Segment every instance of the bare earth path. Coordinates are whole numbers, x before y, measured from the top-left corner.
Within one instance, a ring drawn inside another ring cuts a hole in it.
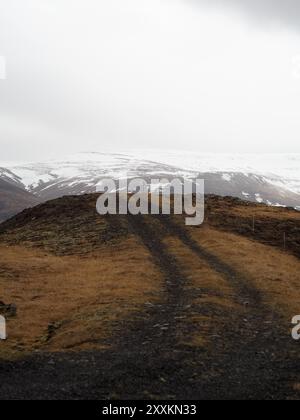
[[[178,225],[169,217],[154,217],[130,216],[127,220],[130,230],[140,238],[164,276],[165,286],[159,303],[150,305],[138,318],[126,322],[123,335],[112,339],[112,348],[106,351],[59,355],[46,355],[40,354],[20,362],[0,363],[0,398],[81,399],[226,399],[264,399],[297,398],[290,385],[296,381],[300,366],[298,360],[293,359],[296,345],[288,337],[282,321],[271,309],[264,305],[262,297],[244,276],[201,247],[191,238],[187,229]],[[204,260],[234,288],[237,302],[245,308],[246,317],[241,319],[233,314],[220,340],[216,341],[211,349],[205,351],[200,348],[184,345],[179,337],[189,336],[195,327],[185,321],[197,311],[201,314],[206,308],[191,306],[193,290],[186,288],[188,280],[181,262],[173,256],[169,248],[162,240],[162,231],[178,238],[196,258]]]

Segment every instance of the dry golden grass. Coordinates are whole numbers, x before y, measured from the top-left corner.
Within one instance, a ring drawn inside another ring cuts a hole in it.
[[[231,265],[241,273],[245,275],[256,288],[261,291],[265,302],[276,311],[279,311],[289,325],[293,316],[300,313],[300,263],[299,259],[285,252],[270,246],[264,245],[236,234],[225,233],[207,227],[202,228],[204,229],[191,231],[192,236],[203,246],[224,261]]]
[[[212,345],[216,337],[221,335],[225,327],[226,314],[230,315],[233,312],[242,311],[242,308],[234,301],[234,291],[228,283],[203,260],[190,251],[179,239],[169,236],[164,239],[164,242],[168,247],[169,252],[176,257],[184,274],[188,279],[188,283],[185,288],[187,292],[191,297],[191,302],[192,306],[185,321],[191,325],[191,334],[179,338],[184,345],[193,346],[207,348]]]
[[[269,206],[263,205],[261,206],[248,206],[250,207],[242,206],[237,206],[230,209],[230,214],[242,217],[249,217],[249,218],[253,217],[265,219],[273,219],[279,221],[293,220],[294,221],[300,221],[300,212],[294,211],[288,211],[284,208],[280,208]]]
[[[18,312],[16,317],[8,320],[8,341],[1,342],[0,357],[8,358],[17,357],[34,350],[57,351],[103,348],[106,339],[122,328],[122,320],[143,308],[146,302],[155,300],[159,294],[162,279],[159,270],[155,268],[147,251],[132,237],[119,244],[102,250],[85,257],[66,256],[58,257],[35,249],[31,250],[20,247],[12,247],[0,246],[0,277],[1,299],[6,303],[13,303],[17,305]]]
[[[265,204],[260,204],[242,201],[229,197],[206,196],[206,204],[209,209],[210,210],[205,213],[210,217],[216,214],[221,214],[224,218],[228,215],[234,215],[238,217],[249,218],[255,217],[258,218],[280,221],[285,221],[287,220],[296,222],[300,221],[300,212],[292,209],[287,209],[283,207],[279,207],[269,206]]]

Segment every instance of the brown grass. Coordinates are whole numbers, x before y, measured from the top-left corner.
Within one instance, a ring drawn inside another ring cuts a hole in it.
[[[17,305],[18,312],[16,317],[8,320],[8,341],[1,342],[0,357],[17,357],[33,350],[58,351],[102,348],[105,344],[105,340],[122,328],[122,320],[142,309],[147,301],[158,298],[161,285],[161,275],[152,263],[149,254],[132,236],[121,243],[85,257],[66,256],[61,258],[35,249],[31,250],[20,247],[12,247],[0,246],[0,277],[1,299],[6,303],[13,303]]]
[[[231,210],[231,214],[243,217],[253,217],[265,219],[265,218],[274,220],[281,221],[291,220],[299,222],[300,220],[300,212],[284,209],[286,208],[280,208],[263,205],[261,206],[251,206],[247,207],[243,206],[237,206]]]
[[[262,292],[262,295],[266,303],[275,310],[279,311],[289,325],[293,316],[300,313],[300,291],[299,287],[300,279],[299,275],[300,271],[300,263],[299,259],[285,252],[272,247],[261,244],[236,234],[225,233],[206,227],[204,229],[191,231],[194,238],[203,246],[245,275],[254,286]]]
[[[280,221],[292,220],[298,222],[300,221],[300,212],[295,210],[282,207],[276,207],[267,205],[244,201],[230,197],[206,196],[206,206],[209,211],[205,214],[209,213],[209,217],[217,214],[226,215],[234,215],[238,217],[252,218],[254,216],[258,218],[269,219]]]

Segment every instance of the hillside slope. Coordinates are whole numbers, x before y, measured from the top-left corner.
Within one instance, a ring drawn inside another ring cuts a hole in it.
[[[300,270],[299,249],[300,215],[297,211],[244,202],[236,199],[211,196],[207,198],[205,224],[197,228],[186,228],[182,216],[98,216],[95,209],[97,195],[88,195],[80,197],[67,197],[49,202],[23,212],[0,226],[0,300],[17,306],[17,315],[8,318],[9,341],[1,344],[0,357],[9,360],[0,362],[0,394],[2,398],[66,398],[209,399],[300,399],[299,345],[291,339],[291,320],[299,311],[299,274]]]
[[[35,196],[28,192],[23,189],[18,184],[8,181],[4,179],[0,179],[0,223],[5,220],[13,216],[21,211],[26,208],[32,207],[40,202]]]

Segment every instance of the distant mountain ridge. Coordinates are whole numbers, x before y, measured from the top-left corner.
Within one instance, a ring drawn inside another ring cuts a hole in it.
[[[39,201],[45,201],[61,197],[65,195],[77,195],[96,192],[96,185],[104,178],[112,178],[117,180],[123,178],[131,179],[140,177],[149,181],[154,178],[159,179],[165,178],[170,179],[176,178],[187,179],[205,178],[206,193],[237,197],[245,200],[277,206],[286,206],[300,209],[300,170],[297,173],[298,163],[300,168],[300,156],[296,155],[287,157],[273,156],[275,173],[271,172],[271,158],[240,155],[202,155],[171,153],[145,152],[128,153],[81,153],[62,160],[37,163],[18,163],[0,164],[0,180],[20,189],[27,196],[26,205]],[[0,205],[6,199],[2,193],[0,199]],[[6,212],[7,217],[16,213]],[[264,162],[267,163],[264,171]]]

